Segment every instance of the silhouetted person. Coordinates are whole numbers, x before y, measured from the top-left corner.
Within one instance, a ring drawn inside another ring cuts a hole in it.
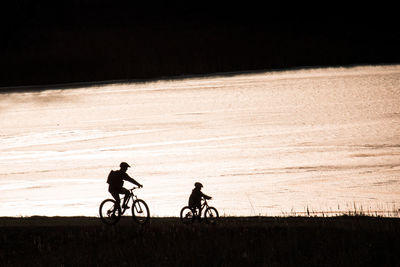
[[[130,193],[129,190],[123,187],[124,181],[128,181],[136,185],[140,188],[143,187],[142,185],[128,175],[126,172],[130,165],[125,162],[121,162],[120,165],[120,170],[115,171],[113,170],[110,171],[107,181],[108,184],[109,182],[109,191],[118,204],[119,206],[120,204],[120,199],[119,194],[123,194],[125,195],[123,204],[122,208],[128,209],[130,207],[126,205]]]
[[[201,212],[201,199],[204,198],[208,200],[209,199],[211,199],[211,197],[206,195],[200,191],[203,186],[201,183],[197,182],[193,185],[196,187],[192,190],[192,192],[189,198],[189,207],[193,210],[194,210],[198,209],[199,211],[198,215],[200,218]]]

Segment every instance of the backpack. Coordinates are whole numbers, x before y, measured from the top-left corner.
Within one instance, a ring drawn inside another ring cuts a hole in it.
[[[113,182],[114,180],[115,182],[116,172],[112,170],[111,170],[107,178],[107,182],[108,184],[112,184]]]

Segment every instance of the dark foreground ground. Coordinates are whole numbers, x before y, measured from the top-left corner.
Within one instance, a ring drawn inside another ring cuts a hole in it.
[[[134,224],[128,216],[116,226],[104,226],[98,218],[70,217],[60,217],[0,218],[0,266],[400,266],[400,218],[354,217],[346,216],[330,218],[308,218],[302,217],[282,218],[262,217],[240,218],[223,218],[215,226],[199,222],[192,225],[182,225],[177,218],[152,218],[149,225],[142,227]]]

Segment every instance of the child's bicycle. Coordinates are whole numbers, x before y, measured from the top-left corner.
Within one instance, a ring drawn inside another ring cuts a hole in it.
[[[202,201],[201,209],[199,210],[195,208],[193,209],[188,206],[186,206],[181,209],[180,216],[181,221],[186,224],[193,223],[196,219],[201,220],[201,212],[204,211],[204,218],[207,223],[216,223],[219,218],[219,215],[217,209],[208,205],[207,200],[203,198],[203,203]]]
[[[119,207],[114,199],[106,199],[100,204],[99,211],[101,221],[106,224],[110,225],[114,225],[120,220],[121,216],[125,213],[126,209]],[[138,188],[136,187],[131,188],[133,189],[129,189],[130,193],[129,197],[126,202],[123,203],[123,206],[128,205],[130,198],[133,201],[131,211],[132,209],[132,216],[135,222],[142,225],[148,223],[150,218],[150,214],[149,209],[147,205],[144,200],[138,198],[132,191]]]

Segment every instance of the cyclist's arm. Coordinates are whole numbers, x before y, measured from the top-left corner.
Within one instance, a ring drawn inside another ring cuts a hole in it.
[[[125,180],[130,182],[138,186],[139,187],[143,187],[143,185],[138,182],[134,179],[132,178],[127,174],[126,175],[124,179]]]
[[[212,198],[212,197],[209,196],[204,194],[204,193],[201,192],[202,195],[201,196],[206,199],[208,200]]]

